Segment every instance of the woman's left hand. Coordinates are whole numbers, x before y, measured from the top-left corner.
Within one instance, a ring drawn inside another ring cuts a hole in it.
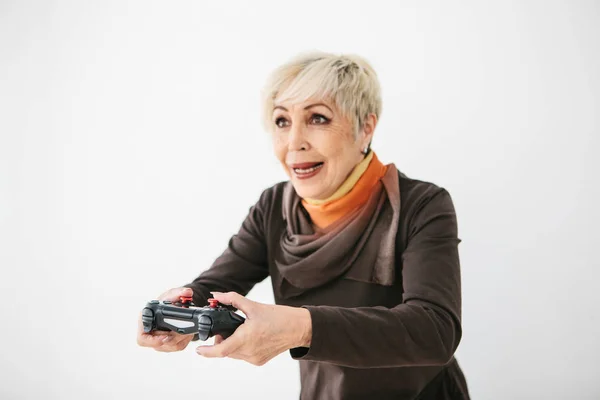
[[[248,319],[235,331],[233,335],[224,340],[219,336],[215,336],[215,344],[197,347],[197,353],[205,357],[226,357],[243,360],[260,367],[279,354],[289,349],[297,347],[309,347],[312,334],[310,313],[306,309],[293,307],[263,304],[252,301],[234,292],[223,293],[217,292],[211,292],[216,300],[224,304],[232,305],[243,312]]]

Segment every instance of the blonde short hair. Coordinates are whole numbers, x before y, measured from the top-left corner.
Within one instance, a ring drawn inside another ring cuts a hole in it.
[[[368,115],[373,112],[379,119],[381,112],[381,89],[376,73],[369,63],[362,57],[355,55],[339,55],[323,52],[312,52],[299,55],[274,70],[269,77],[262,93],[263,98],[264,126],[270,133],[274,128],[272,113],[276,102],[292,101],[294,103],[302,103],[310,98],[329,99],[345,117],[350,118],[354,125],[354,136],[357,137]]]

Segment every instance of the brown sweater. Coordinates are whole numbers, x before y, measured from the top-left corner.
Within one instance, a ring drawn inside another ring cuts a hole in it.
[[[418,399],[422,400],[469,399],[465,377],[453,356],[461,338],[461,286],[456,214],[450,195],[446,190],[430,183],[412,179],[399,172],[401,208],[396,245],[397,263],[396,280],[391,287],[352,278],[350,273],[327,284],[291,298],[284,298],[278,286],[281,276],[273,259],[273,253],[286,229],[286,223],[282,216],[282,195],[287,182],[279,183],[263,192],[257,204],[252,206],[238,233],[232,237],[227,248],[212,266],[187,286],[193,288],[195,304],[205,304],[210,291],[233,291],[246,295],[255,284],[271,275],[276,304],[308,308],[312,321],[312,340],[310,348],[290,349],[291,356],[300,361],[301,383],[300,399]]]

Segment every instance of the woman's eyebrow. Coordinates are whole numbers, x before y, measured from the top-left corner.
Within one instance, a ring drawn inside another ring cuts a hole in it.
[[[327,108],[333,113],[333,112],[330,107],[323,103],[316,103],[306,106],[304,109],[306,110],[313,107],[319,106],[323,106]],[[273,108],[273,111],[277,109],[281,109],[287,112],[289,111],[284,107],[280,105],[278,105]]]
[[[313,107],[319,106],[323,106],[327,108],[333,113],[333,112],[330,107],[323,103],[314,103],[316,104],[312,104],[304,108],[306,110]]]

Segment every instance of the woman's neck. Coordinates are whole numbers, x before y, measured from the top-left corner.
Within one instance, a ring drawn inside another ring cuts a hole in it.
[[[309,204],[314,205],[320,205],[334,201],[342,197],[351,191],[361,177],[367,169],[370,163],[373,158],[373,151],[369,151],[363,160],[356,165],[350,174],[342,184],[331,196],[327,198],[322,200],[305,198],[304,200]]]

